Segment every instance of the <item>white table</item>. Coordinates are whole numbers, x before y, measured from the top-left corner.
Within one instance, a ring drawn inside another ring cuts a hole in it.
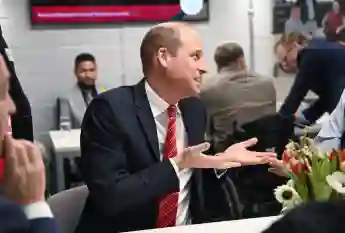
[[[266,229],[275,221],[281,217],[279,216],[274,216],[272,217],[268,217],[247,219],[210,223],[193,225],[176,227],[160,229],[156,229],[140,231],[134,231],[130,233],[214,233],[259,233]]]
[[[64,158],[74,158],[80,156],[80,129],[75,129],[71,130],[62,131],[64,130],[54,131],[50,131],[49,134],[52,142],[55,161],[55,170],[56,192],[63,191],[66,187],[65,183],[64,164]]]
[[[49,134],[53,144],[53,147],[54,151],[59,153],[62,152],[69,152],[74,151],[78,152],[80,149],[80,136],[81,130],[79,129],[74,129],[72,130],[62,130],[56,131],[58,130],[53,131],[49,131]]]

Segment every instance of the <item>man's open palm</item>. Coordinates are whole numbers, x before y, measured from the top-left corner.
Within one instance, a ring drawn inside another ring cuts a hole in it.
[[[269,159],[269,158],[276,157],[276,154],[272,152],[258,152],[247,150],[247,148],[254,146],[257,142],[258,141],[256,138],[254,138],[247,140],[233,145],[228,148],[222,153],[217,156],[222,156],[226,157],[234,162],[239,162],[242,166],[268,163]]]
[[[206,168],[225,169],[235,167],[268,163],[271,157],[276,157],[276,154],[271,152],[256,152],[247,150],[247,148],[252,146],[257,143],[257,139],[253,138],[246,141],[235,144],[231,146],[223,152],[218,154],[214,156],[209,156],[202,154],[211,146],[207,143],[204,143],[186,148],[181,155],[178,163],[182,165],[181,168]]]

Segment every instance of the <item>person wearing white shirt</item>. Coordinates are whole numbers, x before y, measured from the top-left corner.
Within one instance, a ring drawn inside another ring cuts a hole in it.
[[[321,151],[328,152],[334,149],[339,149],[344,147],[345,120],[345,92],[343,92],[337,105],[329,117],[329,119],[324,122],[320,131],[318,135],[316,136],[315,141],[318,147]]]
[[[236,144],[216,156],[207,156],[202,153],[209,148],[209,144],[205,142],[206,112],[202,101],[198,98],[202,77],[206,70],[201,38],[196,31],[186,24],[173,22],[156,25],[144,36],[140,50],[144,77],[138,84],[116,88],[103,93],[95,98],[90,104],[84,116],[81,132],[81,164],[83,177],[90,191],[76,233],[92,233],[100,230],[104,233],[122,232],[174,226],[231,219],[230,208],[221,186],[226,177],[224,173],[220,173],[219,169],[230,169],[234,167],[266,163],[275,157],[274,153],[266,152],[262,153],[250,151],[246,149],[256,143],[256,138]]]

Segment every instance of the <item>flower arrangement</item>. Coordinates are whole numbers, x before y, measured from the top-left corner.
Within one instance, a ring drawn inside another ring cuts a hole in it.
[[[283,205],[283,210],[291,209],[304,202],[337,199],[345,195],[345,150],[334,150],[328,153],[319,152],[312,139],[311,139],[306,136],[302,136],[299,143],[291,142],[286,145],[286,149],[282,156],[282,163],[284,168],[290,179],[286,184],[278,187],[274,190],[274,194],[277,201]]]

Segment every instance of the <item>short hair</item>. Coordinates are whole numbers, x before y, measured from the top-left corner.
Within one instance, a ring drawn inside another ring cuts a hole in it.
[[[152,67],[152,61],[154,56],[160,48],[166,48],[169,53],[173,56],[176,56],[178,50],[182,44],[180,36],[180,32],[178,28],[163,26],[158,26],[151,29],[144,37],[141,44],[140,50],[140,54],[144,76],[145,74],[146,76]]]
[[[232,42],[228,42],[220,45],[216,48],[214,56],[214,60],[219,70],[220,69],[227,66],[237,61],[240,58],[244,56],[244,53],[242,48],[238,43]]]
[[[91,62],[96,63],[96,59],[95,58],[92,54],[88,53],[82,53],[78,55],[77,56],[75,59],[75,68],[77,68],[80,64],[81,63],[86,61],[90,61]]]
[[[303,44],[307,42],[309,40],[306,36],[299,32],[295,31],[288,33],[283,33],[279,40],[278,40],[274,46],[274,51],[276,51],[276,50],[279,45],[291,43]]]

